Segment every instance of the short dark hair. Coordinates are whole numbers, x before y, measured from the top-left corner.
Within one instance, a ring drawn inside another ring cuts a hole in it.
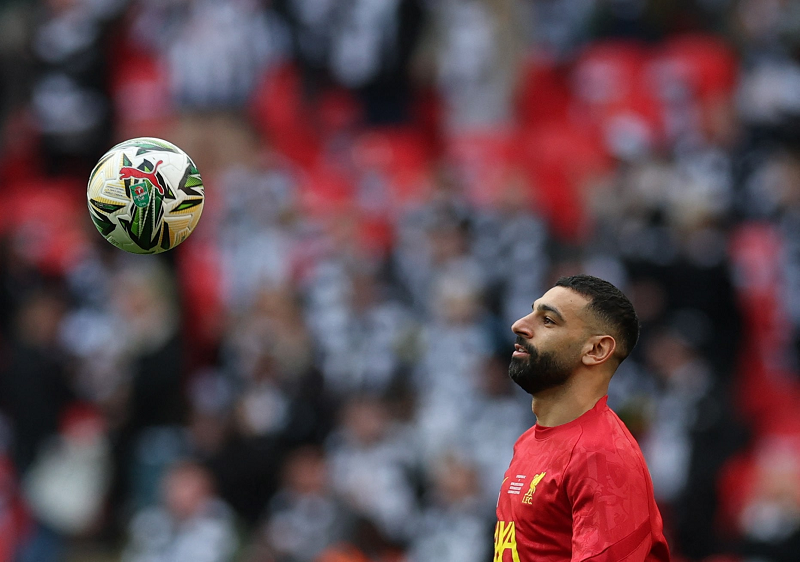
[[[587,298],[589,302],[587,309],[593,312],[611,331],[617,342],[617,348],[615,352],[620,362],[628,356],[638,342],[640,327],[639,320],[632,303],[618,288],[608,281],[592,276],[584,274],[580,274],[571,276],[559,278],[555,285],[568,288]]]

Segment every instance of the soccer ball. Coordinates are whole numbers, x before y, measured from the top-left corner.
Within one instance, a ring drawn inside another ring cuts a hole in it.
[[[197,168],[189,156],[174,144],[158,138],[142,137],[125,141],[115,146],[102,156],[90,174],[87,191],[88,206],[91,218],[99,232],[112,244],[125,251],[140,254],[155,254],[174,248],[189,236],[199,221],[204,203],[204,187]]]

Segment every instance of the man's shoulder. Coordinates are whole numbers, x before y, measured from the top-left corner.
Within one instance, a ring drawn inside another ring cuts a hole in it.
[[[581,425],[582,432],[575,446],[575,452],[579,454],[599,455],[624,461],[634,461],[638,463],[642,458],[642,454],[638,444],[633,436],[615,412],[606,406],[598,411]]]
[[[651,485],[645,460],[637,443],[620,419],[609,409],[584,426],[580,437],[573,448],[569,465],[565,473],[565,481],[572,496],[588,492],[594,495],[598,494],[609,497],[621,497],[635,494],[637,498],[646,498]]]

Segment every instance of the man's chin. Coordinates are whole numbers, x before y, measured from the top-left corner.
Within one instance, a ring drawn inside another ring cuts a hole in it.
[[[550,377],[548,371],[537,373],[531,365],[525,360],[512,359],[509,365],[509,376],[512,380],[515,383],[527,393],[533,395],[562,385],[568,380],[569,376],[563,373],[553,373]]]
[[[526,367],[530,368],[529,365],[529,357],[518,357],[512,356],[509,365],[509,369],[515,369],[520,370]]]
[[[544,385],[537,381],[532,381],[528,379],[516,380],[512,379],[520,388],[528,394],[534,397],[541,393],[556,387],[560,385],[553,384]]]
[[[530,369],[526,369],[525,360],[512,359],[512,360],[509,366],[509,376],[514,383],[515,383],[528,393],[532,393],[530,389],[535,389],[535,384]]]

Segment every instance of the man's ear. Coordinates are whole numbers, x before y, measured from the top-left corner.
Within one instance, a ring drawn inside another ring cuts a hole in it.
[[[616,348],[616,341],[611,335],[605,335],[591,336],[585,345],[582,357],[582,361],[584,365],[589,366],[598,365],[604,363],[613,356]]]

